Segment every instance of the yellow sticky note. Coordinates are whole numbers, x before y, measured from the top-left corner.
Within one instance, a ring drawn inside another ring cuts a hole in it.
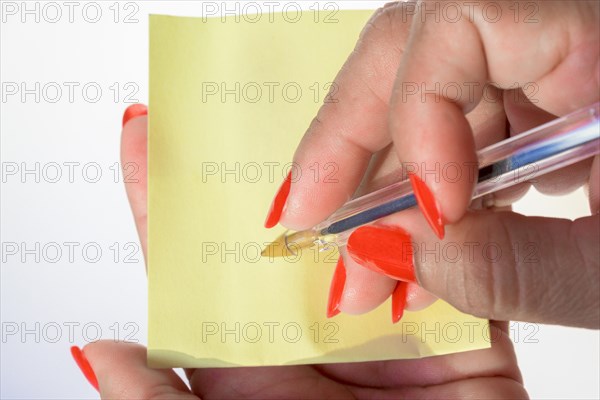
[[[490,347],[488,322],[460,313],[441,301],[423,312],[407,312],[399,324],[391,324],[389,301],[367,315],[325,317],[329,283],[338,257],[333,253],[304,252],[300,259],[260,258],[260,250],[283,230],[262,228],[271,198],[288,171],[295,148],[323,100],[334,76],[354,47],[360,31],[372,13],[368,11],[338,11],[332,24],[306,17],[292,24],[282,18],[251,20],[186,18],[154,15],[150,19],[149,206],[149,318],[148,363],[155,367],[187,367],[273,365],[414,358]]]

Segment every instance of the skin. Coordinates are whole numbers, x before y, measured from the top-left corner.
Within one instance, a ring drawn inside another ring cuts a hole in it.
[[[598,2],[540,2],[537,16],[543,23],[531,24],[515,23],[509,8],[503,12],[510,17],[492,24],[478,17],[453,23],[421,22],[420,15],[406,19],[406,5],[393,3],[379,10],[366,26],[354,51],[336,78],[338,103],[325,103],[303,138],[293,160],[303,168],[324,160],[338,163],[338,183],[326,185],[309,179],[294,182],[280,223],[297,231],[319,223],[354,194],[385,185],[403,161],[431,167],[432,163],[474,162],[475,150],[599,100]],[[456,262],[414,258],[419,286],[412,285],[412,307],[426,307],[436,295],[469,314],[495,319],[510,319],[599,328],[598,266],[600,161],[593,159],[512,188],[476,204],[468,204],[473,183],[465,172],[459,182],[427,181],[447,222],[445,243],[493,242],[509,255],[514,243],[535,243],[538,257],[531,263],[510,256],[492,264],[477,252],[474,259]],[[102,398],[315,398],[437,398],[474,397],[515,398],[526,397],[505,322],[492,322],[492,336],[497,338],[488,349],[425,359],[345,364],[257,368],[186,370],[191,390],[171,370],[152,370],[145,366],[145,349],[139,345],[101,341],[87,345],[83,350],[98,378]],[[524,194],[531,184],[544,193],[564,194],[586,183],[592,215],[574,221],[546,218],[528,218],[510,212],[509,205]],[[379,305],[391,292],[394,281],[365,269],[346,256],[348,275],[340,309],[349,313],[363,313]],[[416,96],[402,97],[403,82],[428,83],[475,82],[481,85],[491,81],[498,100],[487,102],[480,91],[473,98],[433,99]],[[142,117],[131,120],[122,131],[122,163],[135,162],[140,166],[140,175],[145,177],[147,119]],[[439,242],[417,209],[387,218],[383,223],[400,226],[411,234],[414,243],[432,246]],[[127,191],[142,246],[146,251],[146,180],[127,184]],[[526,84],[536,84],[537,92],[527,101]]]
[[[330,162],[337,166],[336,184],[300,179],[293,183],[280,223],[292,231],[314,226],[343,205],[357,191],[376,183],[378,176],[365,182],[365,170],[369,176],[373,153],[388,152],[395,156],[384,169],[401,169],[399,165],[415,165],[422,171],[453,164],[459,166],[459,180],[420,175],[434,195],[447,225],[443,243],[432,234],[424,219],[413,212],[400,213],[380,220],[376,224],[398,226],[410,233],[414,245],[431,249],[451,242],[467,255],[469,243],[497,245],[505,256],[511,254],[513,246],[532,244],[535,257],[507,257],[489,263],[479,250],[473,259],[466,256],[456,261],[415,258],[416,275],[420,287],[465,312],[481,317],[504,320],[510,319],[595,328],[600,327],[599,260],[597,245],[600,237],[599,159],[588,160],[494,194],[483,204],[468,204],[476,176],[469,170],[476,161],[476,150],[598,101],[600,90],[599,36],[600,2],[538,2],[534,23],[527,23],[524,11],[516,23],[513,9],[517,3],[522,11],[533,2],[478,2],[472,20],[466,17],[453,22],[446,18],[435,19],[418,14],[427,7],[404,3],[390,3],[375,14],[363,32],[352,54],[336,78],[337,102],[324,104],[308,129],[293,158],[300,170]],[[504,208],[523,195],[531,184],[545,194],[563,194],[587,184],[592,215],[574,221],[546,218],[525,218]],[[366,272],[341,248],[349,273],[340,306],[342,313],[363,313],[380,305],[394,289],[390,278]],[[485,6],[502,7],[502,18],[492,23],[481,16]],[[408,95],[407,86],[411,84],[431,92]],[[438,87],[462,86],[461,97],[455,91],[434,90]],[[465,5],[462,16],[472,15]]]

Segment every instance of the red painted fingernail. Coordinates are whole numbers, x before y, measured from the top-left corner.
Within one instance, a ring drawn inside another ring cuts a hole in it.
[[[126,109],[123,116],[122,126],[124,127],[128,121],[132,119],[140,116],[147,115],[148,110],[146,105],[142,104],[133,104]]]
[[[291,171],[290,171],[282,184],[279,189],[270,207],[264,226],[267,228],[271,228],[278,224],[285,204],[290,191],[291,185]]]
[[[392,321],[394,324],[400,321],[403,315],[404,310],[406,303],[406,297],[408,284],[406,282],[398,281],[394,290],[392,294]]]
[[[99,392],[99,388],[97,379],[95,374],[85,355],[80,348],[76,346],[72,346],[70,350],[71,350],[71,355],[90,384]]]
[[[445,234],[443,218],[433,194],[423,181],[414,173],[409,173],[409,177],[418,205],[435,234],[441,239],[443,239]]]
[[[352,258],[360,264],[370,269],[401,281],[412,282],[416,282],[413,263],[413,250],[410,236],[400,228],[392,227],[374,226],[371,225],[358,228],[350,235],[347,245],[347,249]]]
[[[329,296],[327,308],[327,318],[330,318],[340,313],[339,306],[341,301],[341,297],[345,286],[346,276],[346,272],[342,257],[340,256],[338,260],[330,286]]]

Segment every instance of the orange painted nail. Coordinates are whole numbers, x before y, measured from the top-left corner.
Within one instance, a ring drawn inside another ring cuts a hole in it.
[[[327,318],[330,318],[340,313],[339,306],[341,301],[341,297],[345,286],[346,276],[346,272],[342,257],[340,256],[338,260],[330,286],[329,296],[327,308]]]
[[[122,126],[124,127],[131,119],[145,115],[147,115],[148,110],[146,105],[142,104],[133,104],[126,109],[123,116]]]
[[[435,234],[441,239],[443,239],[445,234],[444,224],[442,216],[436,201],[431,191],[421,179],[415,173],[409,173],[409,177],[418,205]]]
[[[357,262],[363,266],[401,281],[412,282],[416,281],[413,262],[413,249],[410,235],[400,228],[392,227],[367,225],[356,229],[350,236],[347,243],[347,250],[351,257]]]
[[[73,358],[84,375],[90,384],[99,392],[99,387],[97,379],[95,374],[90,364],[85,355],[80,348],[76,346],[72,346],[70,350]]]
[[[291,171],[290,171],[282,184],[279,189],[270,207],[266,220],[264,224],[265,228],[271,228],[278,224],[284,207],[291,188]]]
[[[396,323],[400,321],[403,315],[404,309],[406,305],[406,301],[407,289],[408,285],[406,282],[398,281],[394,290],[392,294],[392,322]]]

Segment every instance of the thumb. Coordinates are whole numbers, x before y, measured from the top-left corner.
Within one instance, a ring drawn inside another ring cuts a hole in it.
[[[72,348],[73,357],[88,379],[99,391],[102,399],[156,399],[163,398],[187,400],[199,399],[191,393],[185,384],[172,369],[149,369],[146,364],[146,348],[138,344],[109,341],[99,341],[86,345],[82,352],[77,346]]]
[[[407,265],[412,262],[418,282],[427,290],[462,311],[476,316],[497,320],[516,320],[593,328],[600,327],[600,298],[598,287],[600,278],[599,251],[600,222],[599,215],[574,220],[528,217],[512,212],[468,212],[458,223],[448,226],[446,238],[440,241],[429,231],[421,216],[414,212],[409,212],[393,221],[385,220],[392,226],[378,226],[375,234],[371,226],[370,237],[380,236],[379,243],[385,242],[385,235],[399,237],[410,243],[402,248],[389,250],[387,256],[365,255],[365,246],[358,242],[361,228],[357,229],[348,240],[349,254],[366,267],[378,270],[394,277],[395,272],[406,271]],[[398,225],[411,235],[398,235]],[[396,255],[395,263],[388,258],[391,253]],[[376,260],[385,258],[384,265]]]
[[[449,240],[439,243],[447,249],[441,252],[440,262],[436,263],[422,251],[415,253],[417,274],[422,285],[463,311],[479,316],[502,320],[517,320],[594,328],[599,328],[599,296],[598,292],[599,270],[598,242],[600,233],[599,215],[573,220],[527,217],[511,212],[471,213],[459,223],[448,229]],[[463,252],[461,258],[455,261],[452,253],[455,249]]]
[[[123,118],[123,125],[121,139],[121,161],[123,172],[123,178],[127,194],[134,218],[144,256],[146,257],[147,253],[147,135],[148,119],[147,114],[148,110],[146,106],[142,104],[133,104],[126,109]]]

